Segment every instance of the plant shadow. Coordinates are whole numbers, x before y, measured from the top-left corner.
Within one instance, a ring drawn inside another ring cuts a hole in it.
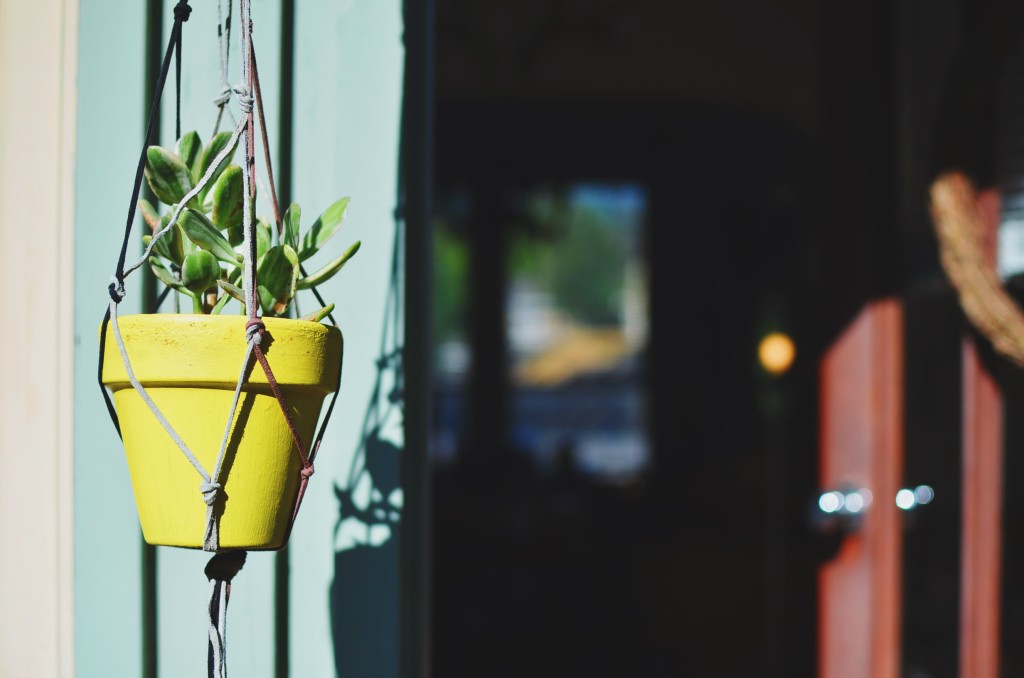
[[[398,674],[398,644],[394,627],[398,612],[399,537],[401,506],[400,464],[402,451],[397,445],[380,437],[380,428],[369,431],[364,442],[364,467],[351,480],[346,489],[335,484],[335,493],[339,503],[339,514],[335,529],[335,550],[334,575],[329,596],[336,674],[348,678],[373,678]]]

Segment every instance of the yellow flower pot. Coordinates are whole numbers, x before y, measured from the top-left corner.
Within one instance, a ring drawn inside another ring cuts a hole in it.
[[[135,376],[209,474],[213,471],[246,347],[244,316],[158,314],[121,316],[118,323]],[[237,411],[220,478],[223,500],[219,528],[220,549],[276,550],[285,544],[299,484],[300,463],[286,422],[259,363],[253,358]],[[111,326],[106,337],[103,383],[113,391],[144,538],[149,544],[195,548],[202,548],[207,510],[199,489],[201,478],[129,382]],[[325,397],[337,389],[343,342],[340,330],[319,323],[266,317],[263,348],[308,451]]]

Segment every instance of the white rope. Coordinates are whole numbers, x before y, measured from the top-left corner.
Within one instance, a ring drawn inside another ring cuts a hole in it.
[[[147,406],[181,450],[206,483],[210,482],[210,477],[192,452],[178,434],[169,423],[166,418],[138,380],[131,366],[117,320],[118,303],[112,300],[110,304],[111,322],[116,340],[129,381]],[[123,294],[119,288],[119,292],[123,298]]]
[[[251,199],[251,183],[249,159],[254,157],[254,150],[251,146],[252,130],[247,130],[244,141],[244,155],[246,165],[243,169],[243,252],[244,263],[243,274],[243,289],[246,302],[247,317],[251,321],[256,319],[258,306],[255,285],[255,272],[253,259],[254,249],[254,231]],[[251,118],[253,103],[253,96],[248,84],[251,80],[251,9],[249,0],[240,0],[241,14],[245,23],[241,36],[242,57],[241,64],[242,85],[235,89],[244,118],[247,123]]]
[[[223,0],[218,0],[217,6],[218,14],[218,38],[219,46],[218,53],[220,65],[220,77],[221,89],[218,96],[214,98],[214,104],[219,108],[211,138],[217,134],[226,108],[233,124],[235,124],[234,117],[227,105],[230,101],[232,92],[228,77],[228,71],[230,51],[231,25],[231,14],[233,2],[228,1],[226,22],[223,16]]]
[[[222,488],[220,481],[222,467],[231,433],[243,383],[252,357],[254,342],[249,341],[237,382],[213,473],[211,475],[211,482],[203,490],[203,498],[207,505],[207,519],[204,537],[204,551],[219,551],[219,523],[215,515],[215,503]]]

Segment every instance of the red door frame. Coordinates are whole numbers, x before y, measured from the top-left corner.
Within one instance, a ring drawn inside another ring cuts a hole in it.
[[[873,497],[858,530],[845,539],[837,556],[822,567],[819,577],[819,674],[822,678],[898,678],[900,663],[902,520],[894,500],[902,478],[903,456],[903,311],[899,300],[889,299],[868,303],[826,352],[821,365],[820,418],[820,477],[822,489],[867,488]]]
[[[960,677],[965,678],[998,678],[1000,667],[1000,605],[1002,550],[1003,430],[1002,396],[995,380],[983,365],[974,342],[965,336],[962,353],[963,453],[960,644]],[[1000,200],[997,190],[989,189],[978,194],[978,209],[985,227],[988,255],[994,259],[996,250],[996,236],[1000,215]]]

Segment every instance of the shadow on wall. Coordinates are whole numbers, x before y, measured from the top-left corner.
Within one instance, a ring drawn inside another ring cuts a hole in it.
[[[368,399],[359,442],[344,485],[335,484],[335,494],[339,503],[334,533],[335,573],[330,589],[329,600],[336,673],[345,678],[375,678],[398,675],[399,562],[400,524],[404,497],[401,485],[401,455],[404,443],[403,295],[400,260],[405,225],[397,209],[388,292],[384,307],[376,380]]]
[[[398,674],[398,647],[393,625],[398,615],[398,550],[402,491],[400,485],[400,446],[382,438],[380,428],[372,431],[365,442],[365,464],[346,490],[335,484],[335,493],[339,503],[339,517],[335,529],[335,576],[330,589],[330,605],[336,674],[348,678],[374,678]]]

